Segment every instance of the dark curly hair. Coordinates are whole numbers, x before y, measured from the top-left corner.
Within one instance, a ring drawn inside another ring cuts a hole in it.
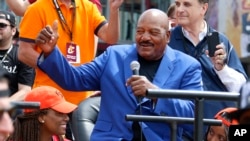
[[[40,128],[41,124],[38,120],[38,117],[41,115],[46,115],[48,109],[44,109],[42,110],[38,110],[31,112],[22,114],[17,116],[14,122],[14,131],[7,140],[8,141],[39,141],[40,137]],[[63,141],[63,139],[64,138],[60,137],[60,141]]]

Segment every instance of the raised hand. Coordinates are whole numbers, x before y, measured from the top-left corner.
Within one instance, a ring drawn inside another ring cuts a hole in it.
[[[116,10],[114,9],[119,9],[119,8],[123,2],[125,0],[109,0],[109,4],[111,9]]]
[[[35,41],[36,41],[36,44],[40,47],[43,52],[45,57],[49,55],[52,51],[56,45],[57,41],[59,37],[58,32],[58,22],[56,19],[53,23],[52,27],[49,25],[48,25],[41,30],[38,35]]]

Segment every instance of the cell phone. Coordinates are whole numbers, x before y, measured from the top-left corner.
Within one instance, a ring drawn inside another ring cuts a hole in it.
[[[213,57],[216,50],[217,50],[216,47],[219,43],[220,44],[219,36],[218,32],[210,32],[209,34],[208,32],[207,39],[208,46],[209,56],[212,57]]]

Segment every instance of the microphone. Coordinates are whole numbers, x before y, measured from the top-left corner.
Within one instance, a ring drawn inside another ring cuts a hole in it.
[[[130,65],[130,67],[132,71],[133,75],[139,75],[139,73],[140,65],[138,61],[132,61]],[[136,99],[138,104],[139,104],[139,115],[142,115],[142,104],[141,106],[142,98],[144,97],[140,96],[135,96]],[[143,129],[139,128],[141,141],[142,141],[143,137],[142,137],[143,135],[142,130]],[[138,124],[141,126],[138,127],[142,127],[142,122],[138,122],[140,123],[137,122],[139,121],[135,122],[134,121],[133,125],[137,123]]]
[[[130,67],[132,71],[133,75],[139,75],[139,73],[140,65],[138,61],[132,61],[130,65]]]
[[[139,75],[139,73],[140,65],[138,61],[132,61],[130,65],[130,67],[132,71],[133,75]],[[142,101],[142,97],[140,96],[139,96],[136,98],[138,103],[140,103]]]

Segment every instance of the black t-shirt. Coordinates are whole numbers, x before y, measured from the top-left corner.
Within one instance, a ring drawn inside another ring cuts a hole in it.
[[[154,78],[159,66],[161,62],[162,58],[161,58],[158,60],[151,60],[151,61],[143,59],[143,58],[138,55],[138,62],[140,63],[140,67],[139,74],[143,76],[147,77],[147,79],[151,82],[152,82]]]
[[[18,48],[17,46],[13,46],[13,47],[9,53],[4,60],[2,60],[4,56],[8,50],[0,50],[0,61],[2,62],[2,66],[9,72],[11,77],[10,80],[10,85],[11,95],[18,91],[18,83],[25,85],[32,86],[34,82],[35,71],[33,68],[26,65],[18,60]]]

